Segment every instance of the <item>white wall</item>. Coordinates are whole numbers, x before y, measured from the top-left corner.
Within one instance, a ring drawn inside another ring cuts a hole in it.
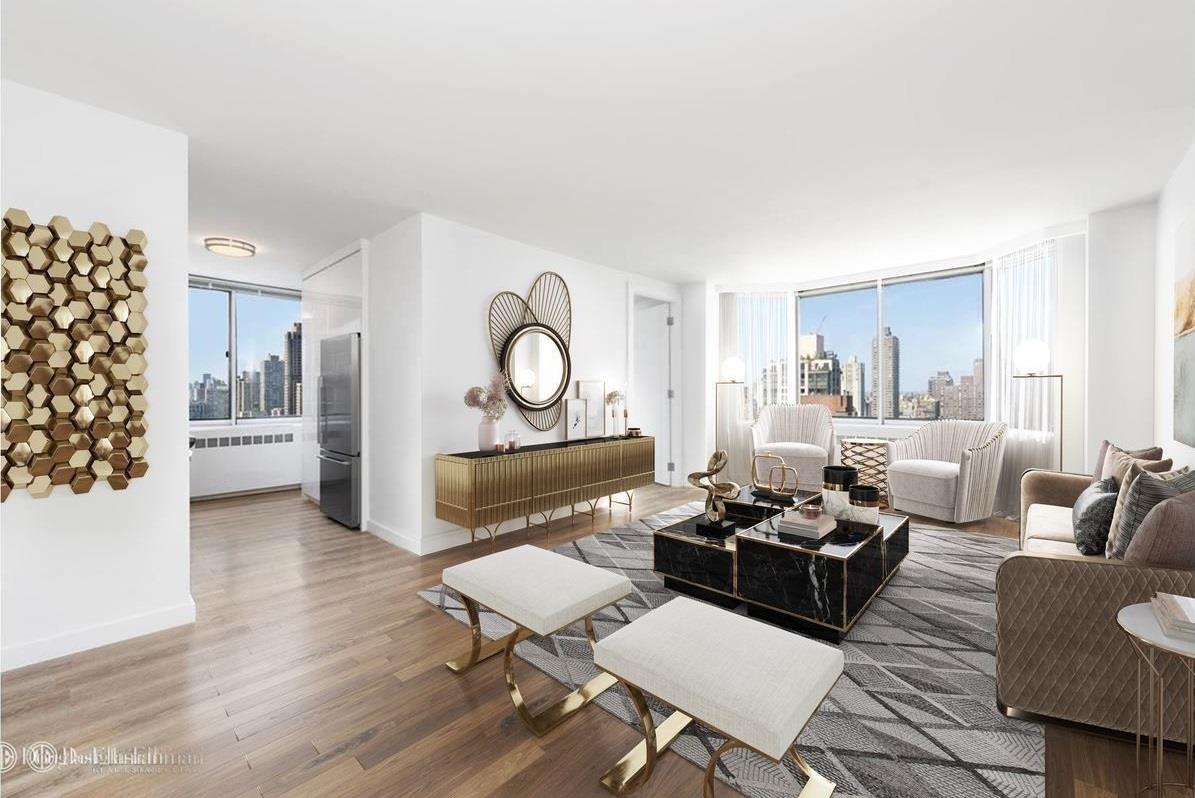
[[[1131,449],[1151,445],[1154,437],[1155,264],[1157,203],[1150,201],[1091,214],[1088,225],[1087,340],[1085,470],[1090,470],[1101,440],[1106,439]]]
[[[0,537],[0,595],[2,610],[0,665],[8,669],[193,621],[196,614],[189,587],[187,339],[188,211],[187,138],[181,134],[6,81],[2,83],[3,109],[0,204],[25,209],[36,221],[63,214],[81,229],[101,220],[115,232],[139,227],[148,235],[147,339],[149,472],[120,493],[98,483],[88,494],[76,495],[60,485],[47,499],[33,499],[25,491],[14,491],[2,507],[3,533]]]
[[[490,301],[504,289],[526,296],[534,279],[547,270],[561,274],[570,289],[573,312],[570,396],[575,396],[577,379],[601,379],[609,389],[627,389],[632,296],[636,292],[676,297],[676,287],[554,253],[423,213],[407,220],[370,240],[369,323],[375,377],[370,391],[373,489],[366,528],[378,536],[422,554],[469,542],[469,532],[434,518],[434,455],[476,449],[479,413],[464,406],[462,398],[467,387],[484,383],[498,368],[490,346],[487,317]],[[563,440],[561,427],[542,432],[531,427],[513,405],[501,422],[501,431],[518,430],[525,444]],[[503,534],[520,527],[521,519],[502,524]]]
[[[714,384],[717,378],[716,366],[718,313],[717,295],[711,282],[694,282],[681,285],[682,309],[680,354],[682,359],[681,394],[685,399],[680,411],[683,419],[682,448],[677,468],[683,480],[683,475],[704,469],[714,446]]]
[[[1086,382],[1087,336],[1087,240],[1085,235],[1071,235],[1057,238],[1055,251],[1058,286],[1057,295],[1057,313],[1054,332],[1054,370],[1063,375],[1062,459],[1063,470],[1075,473],[1088,473],[1092,468],[1094,456],[1088,457],[1086,451],[1086,395],[1084,389]]]
[[[1164,188],[1158,203],[1157,236],[1157,268],[1155,286],[1156,327],[1154,337],[1155,380],[1154,385],[1154,438],[1174,460],[1176,466],[1186,465],[1195,468],[1195,448],[1175,441],[1173,425],[1174,378],[1173,355],[1173,313],[1175,282],[1176,233],[1181,225],[1195,224],[1195,142]]]
[[[421,258],[422,218],[414,215],[370,240],[371,266],[366,294],[373,305],[366,337],[370,343],[372,385],[365,399],[370,409],[370,437],[372,441],[369,469],[372,481],[365,529],[390,542],[418,552],[421,543],[423,474],[421,470],[422,404],[422,263]],[[441,362],[440,367],[452,371],[451,364]]]

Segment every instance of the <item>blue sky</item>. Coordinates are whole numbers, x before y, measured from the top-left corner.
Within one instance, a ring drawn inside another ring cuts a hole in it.
[[[259,369],[261,362],[271,354],[283,355],[284,335],[294,322],[299,321],[299,301],[286,298],[237,294],[236,298],[238,326],[238,371]],[[221,291],[191,288],[189,305],[190,349],[189,381],[198,381],[205,372],[227,381],[228,368],[226,356],[228,320],[228,293]]]
[[[941,369],[949,370],[956,382],[961,375],[973,373],[973,360],[982,356],[982,274],[965,275],[885,286],[885,323],[900,340],[901,375],[899,392],[926,391],[928,379]],[[876,291],[870,288],[802,299],[800,305],[800,326],[802,335],[817,332],[819,325],[826,349],[837,353],[842,362],[853,354],[868,365],[867,381],[871,381],[871,346],[876,324]]]

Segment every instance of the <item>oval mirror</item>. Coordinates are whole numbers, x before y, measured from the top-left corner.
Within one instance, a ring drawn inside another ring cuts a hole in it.
[[[514,332],[506,344],[503,357],[503,370],[508,382],[511,394],[516,403],[527,409],[543,409],[555,404],[563,395],[569,383],[571,368],[567,348],[559,335],[548,327],[538,324],[522,326]]]

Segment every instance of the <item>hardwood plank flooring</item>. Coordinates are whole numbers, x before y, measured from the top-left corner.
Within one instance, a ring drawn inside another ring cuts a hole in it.
[[[194,755],[201,763],[175,772],[143,773],[69,765],[39,774],[20,764],[0,778],[4,796],[205,796],[271,798],[298,796],[605,796],[598,779],[638,738],[636,732],[594,706],[542,739],[532,736],[515,716],[503,684],[499,657],[462,676],[452,675],[442,662],[466,649],[465,628],[419,599],[415,591],[436,584],[444,567],[491,551],[484,542],[421,558],[329,521],[294,491],[196,503],[192,507],[192,590],[198,611],[197,623],[6,673],[2,678],[2,738],[18,749],[39,740],[73,748],[153,746],[164,752]],[[637,492],[633,514],[624,507],[554,523],[551,534],[521,531],[498,537],[498,549],[530,542],[549,548],[703,496],[693,489],[656,487]],[[1060,745],[1057,772],[1066,775],[1068,795],[1111,795],[1117,792],[1080,792],[1074,784],[1101,790],[1100,778],[1124,775],[1088,767],[1092,750],[1110,756],[1108,745],[1066,736]],[[701,795],[702,772],[678,756],[665,756],[639,796]],[[561,695],[560,684],[526,666],[519,671],[525,693],[536,703]],[[965,528],[1016,537],[1015,527],[998,521]]]

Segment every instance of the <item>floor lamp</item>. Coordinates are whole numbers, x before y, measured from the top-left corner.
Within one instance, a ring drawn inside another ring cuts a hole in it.
[[[1057,380],[1059,387],[1059,416],[1058,429],[1059,471],[1063,471],[1064,387],[1064,379],[1062,373],[1047,373],[1050,355],[1048,346],[1042,341],[1030,339],[1022,342],[1017,348],[1014,354],[1014,366],[1026,373],[1013,375],[1013,379],[1040,380]]]

